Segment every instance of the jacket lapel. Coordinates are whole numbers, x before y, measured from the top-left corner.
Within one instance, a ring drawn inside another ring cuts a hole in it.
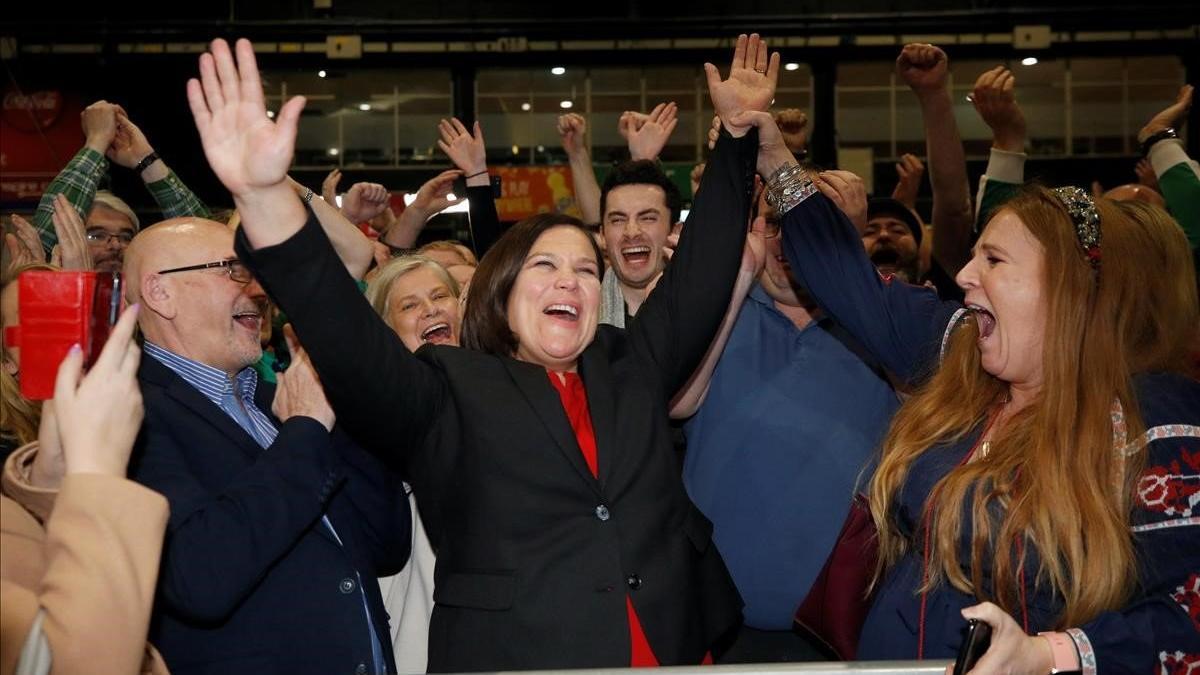
[[[501,358],[514,382],[570,464],[591,489],[599,494],[597,481],[591,474],[562,406],[561,399],[549,381],[547,372],[543,367],[525,363],[509,358]]]
[[[615,437],[616,427],[616,417],[614,405],[614,386],[612,374],[603,349],[596,341],[584,351],[580,361],[580,375],[584,382],[597,450],[599,480],[602,487],[608,484],[616,457],[617,445]]]
[[[175,373],[152,357],[143,357],[139,366],[139,374],[142,379],[161,386],[170,397],[212,426],[252,459],[257,457],[262,451],[257,442],[220,408]]]

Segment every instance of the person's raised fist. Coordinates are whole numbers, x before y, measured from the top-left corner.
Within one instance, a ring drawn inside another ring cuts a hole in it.
[[[948,65],[947,55],[939,48],[931,44],[911,43],[904,46],[896,62],[896,72],[905,83],[918,95],[936,92],[945,89],[947,81]]]

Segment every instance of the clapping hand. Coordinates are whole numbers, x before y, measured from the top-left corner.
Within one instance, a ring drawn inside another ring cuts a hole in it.
[[[447,170],[434,177],[421,186],[412,202],[404,212],[412,210],[421,215],[423,219],[427,219],[447,208],[453,203],[449,197],[453,190],[454,181],[463,173],[459,170]]]
[[[620,133],[626,140],[633,160],[652,160],[658,157],[678,122],[677,115],[678,107],[674,102],[658,104],[647,116],[636,112],[627,111],[620,117],[618,127]]]
[[[751,124],[747,123],[740,125],[730,120],[741,112],[766,111],[774,97],[779,72],[780,58],[778,51],[768,57],[768,45],[755,33],[748,37],[743,34],[737,40],[728,78],[722,81],[718,68],[709,62],[704,64],[708,87],[715,111],[731,135],[738,138],[749,131]]]
[[[904,46],[896,62],[896,70],[901,79],[919,96],[944,90],[946,86],[948,67],[948,58],[941,49],[931,44],[912,43]]]
[[[325,395],[322,385],[307,354],[297,339],[290,324],[285,324],[284,329],[285,339],[292,359],[287,371],[277,374],[277,387],[271,410],[279,420],[286,421],[293,417],[301,416],[313,418],[324,426],[330,432],[337,418]]]
[[[144,134],[128,117],[123,108],[117,107],[117,130],[107,153],[109,159],[120,166],[130,169],[135,168],[139,162],[155,151]]]
[[[86,107],[81,113],[81,127],[86,139],[86,146],[105,155],[109,150],[118,131],[117,115],[119,107],[104,100],[100,100]]]
[[[86,229],[83,219],[62,193],[55,196],[52,219],[59,243],[54,247],[51,257],[51,263],[65,270],[78,270],[85,271],[93,268],[90,252],[86,239]]]
[[[1185,85],[1180,88],[1175,102],[1153,116],[1139,132],[1137,138],[1140,144],[1154,134],[1169,128],[1179,129],[1186,122],[1187,114],[1192,102],[1193,85]]]
[[[45,250],[42,245],[36,228],[21,216],[12,213],[11,220],[15,232],[4,234],[5,244],[9,252],[10,263],[5,275],[6,280],[17,268],[27,265],[46,262]]]

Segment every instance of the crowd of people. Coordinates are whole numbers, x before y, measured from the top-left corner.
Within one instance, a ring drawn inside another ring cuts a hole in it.
[[[315,191],[288,176],[304,99],[295,97],[269,118],[251,43],[214,40],[185,89],[206,158],[235,208],[213,211],[172,172],[122,106],[99,100],[81,115],[86,142],[47,189],[30,220],[12,215],[0,303],[3,312],[2,673],[446,672],[807,661],[954,659],[969,619],[990,625],[992,642],[971,673],[1189,673],[1200,667],[1200,319],[1196,269],[1200,238],[1200,169],[1177,136],[1194,97],[1190,85],[1141,128],[1137,183],[1112,188],[1043,185],[1025,180],[1027,130],[1015,74],[1000,65],[979,75],[970,99],[994,137],[986,173],[972,190],[950,96],[947,53],[928,43],[904,46],[895,70],[918,99],[928,151],[900,158],[893,194],[869,196],[860,176],[807,161],[808,121],[801,110],[772,110],[781,60],[757,34],[738,36],[728,70],[703,64],[714,112],[706,161],[692,172],[694,200],[683,223],[683,196],[656,161],[678,121],[673,102],[619,118],[631,154],[598,182],[586,141],[588,119],[572,112],[557,119],[580,217],[547,212],[505,227],[495,206],[483,128],[446,119],[435,130],[452,167],[423,184],[397,216],[387,186],[359,181],[340,195],[337,170]],[[36,270],[119,272],[126,306],[97,359],[87,364],[78,344],[65,354],[50,401],[22,397],[18,276]],[[145,228],[127,202],[100,187],[112,164],[139,173],[164,219]],[[462,181],[469,201],[472,240],[416,243]],[[816,593],[862,611],[808,610]],[[916,207],[926,172],[934,199],[927,215]]]

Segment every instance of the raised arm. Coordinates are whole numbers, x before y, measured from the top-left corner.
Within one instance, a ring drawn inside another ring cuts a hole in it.
[[[380,239],[389,246],[398,249],[410,249],[415,247],[420,234],[428,220],[453,204],[447,197],[452,193],[454,182],[463,175],[461,170],[456,169],[443,172],[421,185],[417,192],[413,201],[405,209],[391,226],[381,234]]]
[[[344,268],[317,222],[309,220],[302,201],[287,183],[285,176],[295,148],[296,126],[305,101],[298,97],[286,102],[274,120],[267,118],[253,49],[249,41],[239,40],[237,62],[224,40],[214,40],[211,53],[200,57],[201,80],[188,81],[188,96],[207,159],[215,174],[232,194],[243,219],[235,247],[274,300],[286,312],[321,377],[324,388],[343,425],[364,446],[375,451],[403,450],[418,441],[442,404],[444,385],[439,375],[411,354],[375,313]],[[354,336],[353,350],[347,347],[346,336]]]
[[[117,131],[108,154],[113,163],[137,172],[166,218],[190,216],[209,218],[211,214],[207,207],[178,177],[158,155],[140,128],[131,121],[124,109],[117,106]]]
[[[704,64],[714,108],[722,119],[723,129],[704,174],[701,187],[670,264],[628,328],[636,347],[655,361],[669,396],[679,391],[695,371],[716,334],[735,283],[745,239],[758,139],[751,125],[734,122],[734,116],[744,111],[765,111],[773,98],[779,69],[779,53],[768,56],[767,45],[757,35],[739,36],[728,79],[723,80],[713,64]]]
[[[473,133],[454,117],[450,121],[442,120],[439,124],[440,139],[438,145],[464,174],[469,204],[472,244],[477,256],[481,257],[500,236],[500,223],[491,188],[491,179],[486,162],[486,145],[481,126],[478,120],[473,124]]]
[[[917,96],[922,111],[927,147],[927,161],[933,195],[932,222],[934,232],[933,257],[952,278],[968,260],[971,243],[972,211],[964,150],[954,115],[953,106],[947,83],[948,58],[942,50],[930,44],[909,44],[904,47],[896,63],[897,74],[907,83]]]
[[[1200,164],[1188,156],[1176,133],[1185,123],[1192,103],[1193,89],[1192,85],[1185,85],[1180,90],[1176,100],[1150,119],[1139,132],[1138,139],[1152,165],[1168,208],[1184,230],[1192,249],[1200,248]]]
[[[374,250],[370,240],[345,214],[334,205],[329,204],[322,198],[316,198],[312,190],[302,185],[289,177],[288,182],[297,195],[309,204],[318,221],[350,275],[357,280],[364,278],[373,258]],[[386,194],[386,190],[381,186],[377,186]],[[373,184],[355,184],[359,185],[375,185]]]
[[[38,232],[44,251],[47,255],[58,242],[52,220],[55,198],[59,194],[63,194],[84,219],[89,213],[99,182],[107,173],[109,163],[105,156],[116,137],[118,106],[102,100],[88,106],[81,114],[81,124],[86,140],[84,145],[48,186],[41,198],[34,215],[34,224]]]
[[[1015,97],[1015,76],[1001,65],[981,74],[975,84],[971,99],[976,111],[993,132],[993,141],[987,168],[981,177],[976,203],[975,230],[980,232],[997,208],[1013,196],[1024,181],[1025,147],[1027,136],[1025,117]]]
[[[768,194],[781,195],[785,184],[802,194],[812,195],[794,204],[781,204],[783,223],[783,249],[800,285],[888,370],[907,382],[919,381],[936,359],[941,340],[952,317],[961,306],[956,303],[939,301],[935,290],[894,280],[885,281],[868,258],[857,230],[845,213],[825,192],[837,193],[832,177],[820,187],[807,187],[808,177],[788,182],[778,179],[768,181]],[[795,171],[796,161],[783,145],[777,128],[768,114],[748,114],[738,120],[756,125],[760,130],[759,173],[771,176],[785,168]]]
[[[586,120],[580,114],[570,113],[558,117],[557,129],[572,172],[572,179],[576,203],[580,211],[581,219],[587,224],[597,224],[601,222],[600,205],[600,189],[587,147],[586,138]]]

